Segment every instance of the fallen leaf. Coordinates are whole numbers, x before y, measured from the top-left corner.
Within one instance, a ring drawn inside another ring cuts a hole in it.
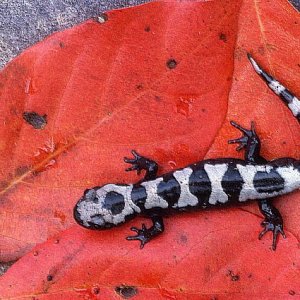
[[[287,299],[290,290],[299,293],[300,259],[298,253],[297,240],[292,234],[288,234],[287,240],[281,242],[275,253],[270,248],[270,240],[266,237],[261,241],[257,240],[257,229],[260,218],[238,209],[192,213],[188,215],[179,215],[166,219],[166,233],[148,244],[141,251],[135,243],[126,242],[123,235],[129,232],[122,228],[117,228],[112,231],[97,231],[81,230],[75,226],[43,244],[36,247],[33,252],[26,255],[5,274],[0,282],[0,297],[21,297],[25,299],[35,297],[39,299],[119,299],[120,290],[125,287],[129,287],[129,293],[134,293],[133,299],[203,299],[223,298],[232,299]],[[131,222],[130,226],[142,220],[138,219]]]
[[[262,144],[262,155],[268,159],[286,156],[300,158],[300,140],[299,125],[288,110],[255,73],[245,55],[249,51],[261,65],[296,94],[300,95],[299,78],[299,16],[285,0],[265,1],[244,0],[240,1],[211,1],[155,2],[129,9],[109,12],[103,23],[93,20],[52,36],[26,51],[6,67],[0,75],[0,88],[2,125],[0,129],[1,169],[0,260],[7,261],[22,257],[0,280],[1,297],[82,299],[87,298],[121,298],[125,291],[135,299],[150,297],[157,299],[189,299],[240,298],[285,299],[293,294],[299,294],[298,224],[300,207],[296,200],[298,193],[278,198],[275,202],[283,214],[287,239],[280,239],[276,252],[270,251],[271,239],[268,235],[261,241],[257,240],[261,218],[255,205],[250,204],[240,209],[216,210],[171,216],[166,222],[166,232],[140,251],[137,243],[125,241],[130,226],[142,223],[140,218],[113,230],[92,232],[75,225],[72,216],[72,208],[86,188],[112,182],[128,183],[138,181],[136,174],[124,173],[125,165],[121,160],[133,149],[157,161],[163,173],[206,158],[227,157],[243,157],[226,141],[239,135],[228,123],[232,119],[246,127],[254,120]],[[33,112],[40,116],[47,115],[47,124],[37,130],[23,119],[23,112]]]

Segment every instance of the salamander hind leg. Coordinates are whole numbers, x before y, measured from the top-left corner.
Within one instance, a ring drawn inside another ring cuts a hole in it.
[[[140,174],[142,170],[145,170],[146,172],[143,180],[151,180],[155,178],[157,174],[158,168],[158,166],[156,162],[140,155],[134,150],[132,150],[132,155],[133,153],[134,158],[130,158],[124,157],[124,162],[128,163],[133,165],[125,170],[127,171],[131,171],[136,170],[138,175]]]
[[[236,143],[241,144],[237,147],[237,151],[246,148],[245,155],[245,159],[247,163],[254,164],[264,164],[268,161],[260,156],[260,141],[255,131],[253,121],[251,124],[251,129],[247,130],[231,120],[231,125],[243,132],[243,136],[240,138],[227,141],[231,144]],[[273,236],[272,249],[275,250],[276,246],[277,239],[279,232],[285,239],[285,235],[283,229],[283,221],[281,215],[277,209],[271,204],[270,200],[264,200],[258,200],[259,208],[265,218],[261,224],[264,228],[262,232],[258,235],[260,240],[268,231],[273,231]]]
[[[129,236],[125,239],[130,240],[138,240],[141,242],[140,247],[142,249],[146,243],[163,232],[164,230],[164,226],[163,219],[161,216],[155,215],[151,217],[153,224],[150,228],[146,228],[145,224],[142,224],[142,228],[140,230],[136,227],[131,227],[131,230],[137,233],[137,235],[133,236]]]
[[[235,149],[238,151],[243,150],[241,149],[245,148],[245,158],[246,162],[253,163],[265,163],[266,161],[265,159],[260,156],[260,147],[261,145],[260,140],[258,136],[255,131],[254,124],[254,122],[251,122],[251,129],[249,130],[244,128],[238,124],[231,120],[230,124],[239,130],[243,133],[243,136],[237,139],[233,139],[228,141],[229,145],[230,144],[236,143],[240,145]]]
[[[284,238],[286,238],[286,236],[283,229],[283,220],[281,215],[279,211],[271,204],[270,200],[260,200],[259,202],[258,200],[260,210],[262,214],[263,214],[265,218],[263,222],[261,224],[264,228],[262,232],[258,235],[260,240],[268,231],[272,231],[273,232],[273,236],[272,249],[276,251],[276,245],[279,232],[283,237]]]

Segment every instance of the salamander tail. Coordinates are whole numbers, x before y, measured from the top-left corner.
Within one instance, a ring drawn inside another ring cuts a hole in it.
[[[294,95],[285,87],[279,82],[260,67],[258,64],[248,52],[247,54],[248,58],[257,74],[265,81],[268,86],[275,94],[279,96],[288,107],[296,118],[300,121],[300,100]]]

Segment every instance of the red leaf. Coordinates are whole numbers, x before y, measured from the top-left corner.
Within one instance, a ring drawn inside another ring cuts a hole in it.
[[[230,4],[228,13],[220,24],[215,24],[224,14],[224,7],[214,3],[200,4],[153,3],[146,6],[111,12],[106,23],[100,24],[95,21],[89,21],[71,30],[56,34],[26,52],[6,68],[2,74],[3,81],[2,95],[4,126],[0,128],[3,143],[2,170],[2,210],[1,227],[3,235],[1,243],[8,246],[1,253],[1,259],[15,259],[48,237],[73,224],[72,208],[87,187],[113,182],[137,181],[136,175],[125,173],[123,157],[129,155],[132,148],[145,155],[157,159],[163,172],[203,158],[224,120],[231,81],[226,79],[232,74],[233,62],[232,53],[236,36],[235,27],[231,28],[237,17],[233,12],[237,5]],[[43,130],[36,130],[22,118],[22,114],[29,111],[48,116]],[[228,36],[228,43],[218,39],[222,29]],[[172,57],[178,63],[174,69],[170,69],[167,64]],[[211,9],[215,15],[211,18]],[[195,13],[202,18],[194,17]]]
[[[267,237],[261,241],[257,240],[257,230],[259,218],[237,209],[195,213],[186,216],[181,215],[168,218],[166,222],[166,231],[164,235],[152,241],[142,250],[134,243],[126,242],[124,238],[128,231],[121,228],[109,231],[98,231],[80,230],[76,226],[38,247],[19,261],[5,274],[0,286],[3,297],[28,297],[36,296],[40,299],[80,299],[85,296],[94,299],[119,299],[114,289],[123,286],[133,287],[137,292],[135,299],[145,299],[149,296],[156,299],[209,299],[223,297],[227,294],[240,299],[286,299],[290,290],[299,293],[299,269],[300,259],[298,253],[297,240],[289,233],[287,240],[282,241],[275,253],[270,250],[270,241]],[[138,219],[127,226],[142,220]],[[96,287],[99,294],[93,292]]]
[[[297,122],[276,96],[272,94],[253,70],[246,57],[249,50],[262,66],[300,96],[299,78],[298,15],[286,1],[278,0],[272,2],[243,1],[157,2],[130,9],[108,12],[108,20],[102,24],[92,21],[52,36],[45,41],[29,49],[7,66],[0,76],[0,85],[2,125],[0,129],[1,141],[1,207],[0,230],[1,260],[11,260],[20,257],[34,246],[74,224],[72,208],[86,188],[110,182],[133,182],[137,180],[135,175],[124,172],[125,165],[121,160],[132,148],[158,161],[162,173],[208,157],[239,157],[232,145],[227,145],[227,140],[239,134],[228,123],[232,119],[247,127],[253,119],[262,141],[262,155],[269,159],[285,156],[299,158],[300,131]],[[85,297],[119,297],[115,289],[122,293],[122,284],[133,288],[129,292],[137,291],[135,298],[208,299],[215,297],[263,298],[286,299],[289,293],[298,293],[299,262],[297,245],[299,236],[299,206],[296,193],[276,200],[286,223],[287,240],[280,240],[276,253],[270,251],[270,236],[257,240],[260,219],[250,212],[258,212],[254,205],[244,207],[245,211],[233,209],[200,212],[170,217],[166,223],[166,232],[140,251],[137,243],[125,241],[130,225],[142,223],[140,218],[119,228],[101,232],[91,232],[76,225],[60,235],[58,245],[49,240],[22,258],[1,278],[0,289],[4,298],[13,296],[74,299]],[[32,123],[22,119],[24,113],[36,113],[33,122],[42,123],[44,129],[35,129]],[[38,117],[47,114],[43,123]]]

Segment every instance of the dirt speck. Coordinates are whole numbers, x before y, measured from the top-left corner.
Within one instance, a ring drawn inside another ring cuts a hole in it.
[[[227,41],[227,37],[225,33],[220,33],[219,35],[219,39],[226,43]]]
[[[238,281],[240,280],[240,276],[239,275],[234,273],[232,270],[228,270],[227,274],[225,275],[230,277],[232,281]]]
[[[102,13],[98,15],[97,20],[100,24],[101,22],[101,24],[106,22],[107,20],[108,22],[108,15],[106,13]]]

